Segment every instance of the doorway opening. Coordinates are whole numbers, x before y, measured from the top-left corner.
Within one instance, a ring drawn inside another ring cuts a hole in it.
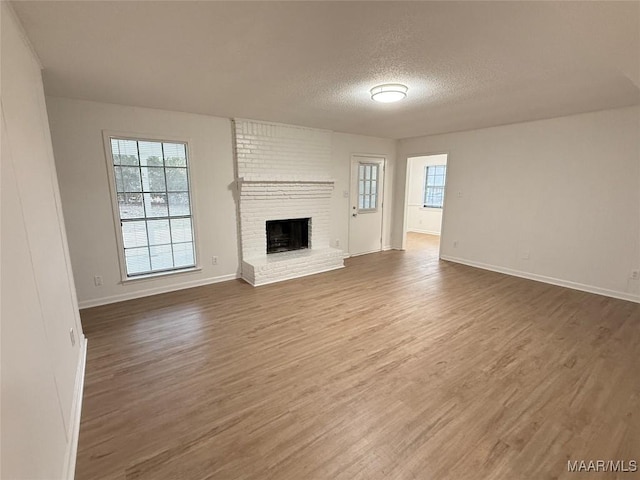
[[[405,198],[405,217],[403,237],[403,248],[410,248],[412,243],[422,243],[427,241],[432,245],[437,243],[439,256],[444,210],[446,206],[445,197],[447,178],[447,168],[448,154],[433,154],[431,155],[414,156],[407,159],[407,168]]]

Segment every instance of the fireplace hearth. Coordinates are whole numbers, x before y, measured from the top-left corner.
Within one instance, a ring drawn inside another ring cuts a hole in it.
[[[267,249],[267,254],[298,250],[309,248],[309,232],[310,218],[276,220],[266,221]]]

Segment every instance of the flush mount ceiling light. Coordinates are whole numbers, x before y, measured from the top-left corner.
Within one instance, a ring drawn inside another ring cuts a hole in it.
[[[407,95],[408,87],[401,84],[383,84],[373,87],[370,91],[372,100],[383,103],[392,103],[404,99]]]

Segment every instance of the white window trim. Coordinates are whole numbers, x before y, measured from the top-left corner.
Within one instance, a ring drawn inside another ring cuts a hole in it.
[[[103,130],[103,142],[111,202],[112,211],[121,279],[121,284],[127,284],[147,280],[152,280],[175,275],[198,272],[202,270],[200,253],[196,203],[196,196],[193,186],[192,179],[194,175],[193,160],[191,149],[191,138],[177,137],[166,135],[142,134],[107,130]],[[111,148],[111,138],[140,141],[165,142],[177,142],[185,144],[187,159],[189,197],[193,235],[195,266],[177,269],[149,273],[132,276],[127,276],[125,253],[122,228],[117,197],[117,190]]]
[[[444,208],[444,197],[446,186],[446,172],[445,175],[445,185],[443,185],[443,205],[438,207],[430,206],[425,205],[425,201],[427,186],[428,168],[438,166],[444,166],[446,171],[447,164],[446,163],[442,164],[425,165],[423,172],[423,179],[422,186],[423,184],[422,195],[422,199],[420,207],[420,210],[431,210],[442,211]]]

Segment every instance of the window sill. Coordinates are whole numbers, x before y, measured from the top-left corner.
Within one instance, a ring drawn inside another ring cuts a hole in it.
[[[202,271],[202,268],[198,266],[194,267],[177,270],[161,272],[153,273],[132,277],[126,277],[121,280],[121,284],[133,283],[146,280],[151,280],[163,278],[178,275],[198,272]]]
[[[443,207],[434,207],[420,206],[420,210],[433,210],[442,211],[443,209]]]

